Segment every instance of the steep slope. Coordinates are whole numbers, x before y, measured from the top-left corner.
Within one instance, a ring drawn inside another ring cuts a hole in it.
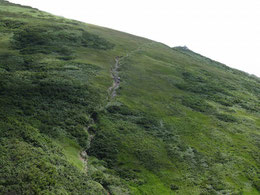
[[[211,60],[182,47],[171,48],[163,44],[117,31],[58,17],[29,7],[13,4],[0,0],[0,157],[0,194],[11,194],[260,194],[260,79]]]

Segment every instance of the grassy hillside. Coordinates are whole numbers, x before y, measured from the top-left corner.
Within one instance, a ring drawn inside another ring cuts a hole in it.
[[[171,48],[163,44],[117,31],[55,16],[29,7],[13,4],[0,0],[0,187],[0,194],[149,194],[260,194],[260,79],[229,67],[195,53],[184,47]],[[111,89],[116,91],[116,96],[111,95]]]

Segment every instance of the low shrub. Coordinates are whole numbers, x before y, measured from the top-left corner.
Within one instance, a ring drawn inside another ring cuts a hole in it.
[[[26,23],[16,20],[1,20],[0,22],[0,26],[8,29],[18,29],[25,25]]]
[[[194,110],[199,112],[212,113],[215,111],[213,107],[207,103],[205,101],[203,98],[200,98],[196,96],[190,96],[188,97],[182,97],[182,104],[185,106],[192,108]]]
[[[73,48],[79,46],[103,50],[112,49],[115,45],[96,35],[83,31],[84,32],[73,30],[75,31],[68,31],[61,28],[55,29],[58,27],[51,27],[51,26],[47,28],[43,26],[40,27],[30,26],[14,32],[13,40],[14,38],[13,48],[18,49],[24,54],[30,54],[41,53],[46,54],[57,53],[61,55],[67,56],[71,56],[73,52]]]
[[[4,54],[0,54],[0,68],[2,68],[6,70],[7,71],[11,71],[24,70],[25,68],[26,63],[23,57],[21,56],[9,53],[2,53]]]
[[[234,116],[220,113],[219,113],[215,115],[217,116],[216,117],[220,120],[226,122],[237,122],[237,120]]]

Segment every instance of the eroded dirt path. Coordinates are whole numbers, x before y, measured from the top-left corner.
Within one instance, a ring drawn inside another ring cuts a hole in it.
[[[111,76],[113,79],[113,83],[111,87],[109,87],[108,92],[108,102],[110,102],[116,95],[116,91],[119,87],[120,83],[120,78],[118,75],[119,63],[120,57],[115,57],[115,64],[111,69]],[[95,135],[92,133],[91,133],[90,129],[95,123],[93,119],[91,119],[90,123],[85,129],[89,136],[88,135],[87,147],[82,150],[79,155],[80,160],[82,161],[84,165],[84,169],[87,174],[88,172],[88,160],[89,156],[88,156],[87,152],[91,145],[91,142]]]
[[[90,147],[91,146],[91,142],[93,139],[95,135],[90,131],[90,129],[94,124],[94,120],[91,119],[90,124],[85,128],[83,129],[87,132],[88,136],[87,144],[86,148],[83,149],[79,155],[80,160],[82,161],[84,165],[84,169],[87,174],[88,172],[88,161],[89,155],[88,157],[87,151]]]
[[[127,58],[140,51],[146,46],[154,44],[154,42],[150,42],[152,43],[147,43],[140,46],[137,49],[133,50],[125,55],[126,56],[119,56],[115,57],[115,63],[114,67],[111,68],[111,76],[113,79],[113,83],[111,87],[109,87],[108,92],[108,102],[116,97],[117,94],[116,91],[119,87],[120,86],[121,78],[119,76],[120,61],[121,61],[126,58]]]
[[[110,73],[111,71],[111,77],[113,78],[113,82],[112,86],[108,88],[108,102],[106,103],[110,103],[117,95],[117,89],[118,89],[120,85],[121,79],[119,76],[120,61],[131,56],[137,52],[141,51],[144,47],[149,45],[154,44],[153,42],[151,43],[147,43],[140,46],[136,49],[128,53],[124,56],[118,57],[120,56],[115,57],[115,63],[112,67]],[[88,159],[89,157],[87,153],[88,150],[91,146],[91,142],[95,135],[92,131],[91,133],[91,128],[95,123],[95,121],[90,116],[90,123],[85,129],[89,136],[88,139],[87,147],[82,150],[79,155],[80,160],[84,163],[84,167],[86,174],[88,171]]]
[[[119,65],[120,57],[117,56],[115,59],[115,63],[114,67],[111,68],[111,75],[113,79],[113,83],[111,87],[108,89],[109,97],[107,98],[112,99],[118,94],[116,94],[116,90],[119,88],[120,82],[120,78],[118,74]]]
[[[140,46],[136,49],[131,51],[124,56],[120,56],[115,57],[115,62],[114,66],[111,67],[111,76],[113,80],[113,82],[112,86],[108,88],[107,105],[112,102],[112,101],[117,95],[117,90],[120,86],[121,79],[119,76],[120,61],[124,60],[126,58],[130,57],[136,53],[139,52],[146,46],[153,44],[153,42],[151,43],[147,43]],[[88,135],[87,145],[79,154],[79,159],[83,162],[84,166],[84,170],[86,174],[88,174],[88,170],[89,164],[88,166],[89,159],[88,150],[90,149],[92,140],[95,136],[93,129],[92,129],[95,124],[95,117],[91,116],[88,117],[90,118],[89,125],[84,129]],[[108,188],[107,190],[103,185],[104,190],[106,191],[108,195],[110,195]]]

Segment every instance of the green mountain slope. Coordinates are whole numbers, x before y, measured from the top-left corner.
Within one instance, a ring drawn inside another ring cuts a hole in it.
[[[121,32],[55,16],[29,7],[13,4],[0,0],[0,187],[0,194],[164,194],[260,194],[260,79],[211,60],[191,51],[185,47],[172,48],[160,43]]]

